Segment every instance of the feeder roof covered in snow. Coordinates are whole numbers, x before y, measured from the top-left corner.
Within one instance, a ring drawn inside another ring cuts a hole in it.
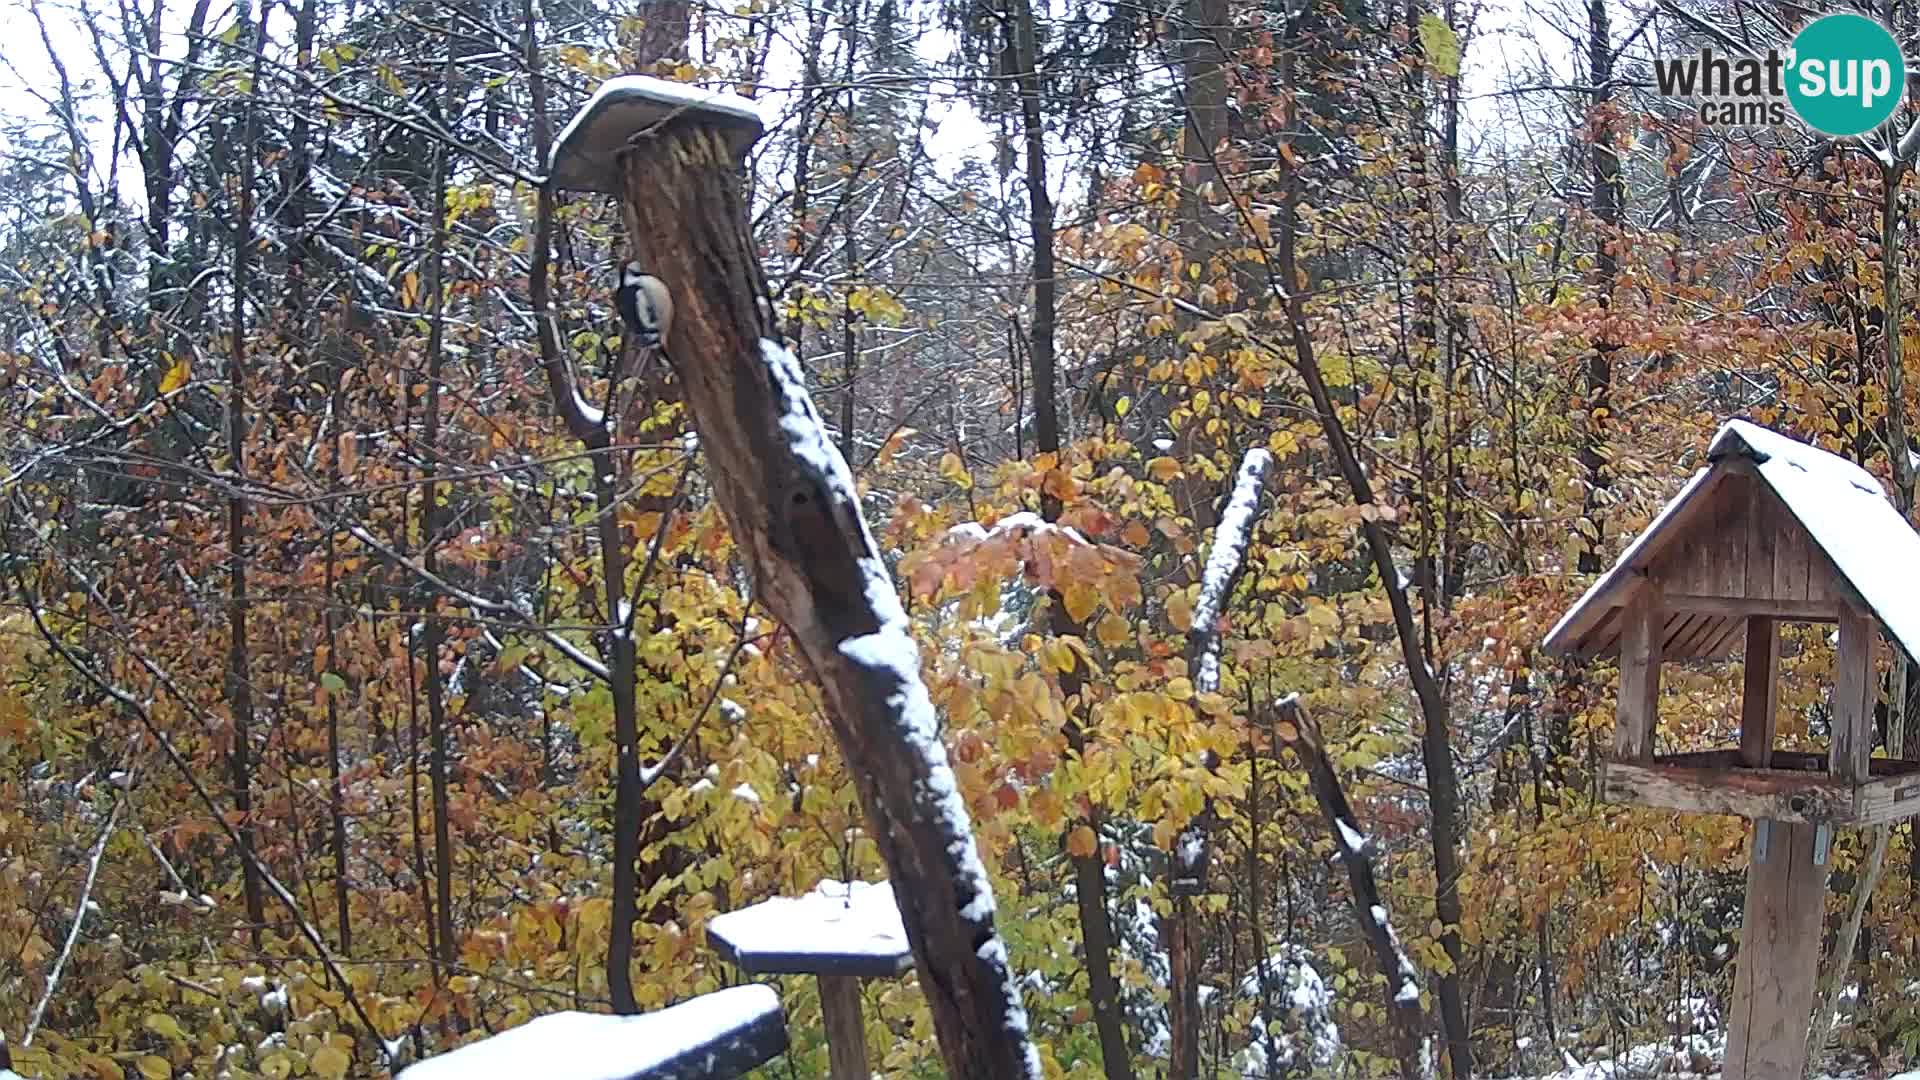
[[[864,977],[895,977],[911,967],[911,953],[890,884],[826,880],[799,898],[776,898],[712,918],[706,927],[709,940],[718,953],[747,973],[840,975]]]
[[[765,123],[753,100],[658,78],[629,75],[606,80],[559,135],[548,162],[548,184],[557,189],[619,194],[621,180],[618,156],[640,134],[680,119],[720,127],[729,137],[736,157],[742,157],[765,130]]]
[[[1844,604],[1871,614],[1911,655],[1920,656],[1920,601],[1915,601],[1905,576],[1920,568],[1920,540],[1872,475],[1846,459],[1750,423],[1736,420],[1725,423],[1709,446],[1707,467],[1700,470],[1549,633],[1543,646],[1551,653],[1587,658],[1619,654],[1626,603],[1644,586],[1658,588],[1662,623],[1660,655],[1673,660],[1724,657],[1741,648],[1746,617],[1758,615],[1793,621],[1833,621]]]
[[[784,1051],[789,1043],[776,990],[766,985],[747,985],[702,995],[663,1010],[630,1017],[567,1011],[543,1016],[494,1036],[418,1063],[403,1072],[400,1080],[522,1080],[536,1075],[544,1080],[680,1080],[739,1075]]]

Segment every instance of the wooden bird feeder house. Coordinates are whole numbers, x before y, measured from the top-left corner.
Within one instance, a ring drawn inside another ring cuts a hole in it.
[[[1819,958],[1827,856],[1834,827],[1884,824],[1920,812],[1920,764],[1870,756],[1878,688],[1875,654],[1881,630],[1910,655],[1920,655],[1920,603],[1909,602],[1906,574],[1920,572],[1920,540],[1869,473],[1839,457],[1743,421],[1731,421],[1715,435],[1704,467],[1548,634],[1545,651],[1584,660],[1618,656],[1620,675],[1614,743],[1601,772],[1607,801],[1685,812],[1738,815],[1754,821],[1744,925],[1724,1074],[1727,1078],[1801,1076]],[[1724,659],[1743,649],[1745,660],[1738,749],[1655,752],[1662,663],[1667,661]],[[1839,643],[1830,699],[1830,742],[1825,755],[1775,749],[1781,623],[1836,623]]]

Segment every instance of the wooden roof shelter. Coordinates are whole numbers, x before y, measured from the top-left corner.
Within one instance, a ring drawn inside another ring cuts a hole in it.
[[[1747,422],[1726,422],[1709,447],[1709,467],[1702,468],[1546,637],[1547,651],[1586,659],[1619,655],[1627,598],[1650,580],[1665,589],[1661,620],[1663,655],[1670,659],[1724,658],[1740,648],[1743,615],[1764,614],[1792,621],[1835,621],[1841,601],[1870,612],[1911,655],[1920,656],[1920,602],[1904,584],[1904,574],[1920,570],[1920,538],[1890,503],[1876,477],[1843,458]]]
[[[1614,745],[1602,769],[1602,793],[1608,801],[1697,813],[1734,814],[1754,819],[1742,933],[1723,1074],[1728,1080],[1799,1080],[1808,1055],[1808,1026],[1820,957],[1828,852],[1834,827],[1885,823],[1920,812],[1920,764],[1870,756],[1879,681],[1874,660],[1881,630],[1911,656],[1920,655],[1920,603],[1906,575],[1920,573],[1920,539],[1867,471],[1825,451],[1738,419],[1724,424],[1710,444],[1707,464],[1552,629],[1543,644],[1546,651],[1583,659],[1618,657],[1620,674]],[[1738,650],[1745,654],[1739,749],[1654,754],[1663,661],[1724,658]],[[1830,699],[1831,737],[1826,754],[1776,750],[1779,625],[1783,622],[1835,623],[1839,642]]]

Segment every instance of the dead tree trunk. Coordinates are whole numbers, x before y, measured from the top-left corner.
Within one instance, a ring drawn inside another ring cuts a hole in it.
[[[244,495],[234,494],[227,499],[228,577],[229,581],[226,691],[233,719],[228,764],[238,823],[238,843],[250,943],[256,951],[261,948],[265,917],[264,894],[256,853],[251,791],[253,772],[250,743],[254,717],[248,629],[250,606],[247,583],[248,535],[248,505]],[[257,148],[253,136],[258,127],[257,104],[251,92],[246,102],[239,144],[235,151],[239,164],[232,278],[233,285],[230,351],[227,363],[226,431],[231,470],[237,477],[246,475],[245,367],[248,353],[245,312],[250,282],[249,257],[253,247],[253,186]],[[253,88],[258,86],[264,35],[256,25],[253,40]]]
[[[782,622],[823,691],[827,714],[857,787],[874,839],[887,864],[949,1076],[985,1080],[1038,1079],[1040,1068],[1005,948],[995,929],[993,897],[919,671],[918,652],[890,576],[864,523],[851,474],[823,427],[795,358],[781,343],[739,187],[737,112],[685,106],[644,129],[622,160],[620,181],[630,241],[672,291],[675,313],[665,347],[706,456],[712,490],[754,579],[756,598]]]
[[[1199,1075],[1199,1046],[1203,1019],[1199,1001],[1200,932],[1193,898],[1205,893],[1215,813],[1210,799],[1204,810],[1183,829],[1175,845],[1169,882],[1173,911],[1161,921],[1169,959],[1169,1075],[1176,1080],[1191,1080]],[[1259,516],[1262,492],[1273,461],[1267,449],[1256,447],[1244,454],[1206,559],[1188,638],[1187,665],[1197,693],[1216,693],[1220,684],[1221,622],[1230,596],[1242,572]],[[1261,985],[1261,1028],[1266,1027],[1266,952],[1263,944],[1257,957]],[[1218,766],[1217,757],[1209,750],[1205,764],[1211,769]],[[1256,902],[1253,917],[1257,939],[1259,916]]]
[[[1396,1047],[1402,1076],[1412,1080],[1426,1075],[1419,1042],[1424,1021],[1417,972],[1401,945],[1381,899],[1373,867],[1374,847],[1360,827],[1313,717],[1290,695],[1267,709],[1267,726],[1279,742],[1294,750],[1308,776],[1310,787],[1325,817],[1348,877],[1355,917],[1386,982],[1386,1010],[1394,1025]]]
[[[1055,339],[1058,292],[1055,263],[1055,211],[1048,187],[1043,111],[1043,74],[1039,68],[1036,17],[1030,0],[1011,0],[1006,26],[1008,50],[1013,59],[1021,106],[1032,255],[1032,321],[1029,351],[1036,451],[1058,455],[1064,441],[1056,391],[1057,372]],[[1126,1042],[1118,981],[1113,970],[1113,931],[1109,913],[1105,864],[1097,851],[1083,855],[1066,853],[1073,875],[1091,1010],[1107,1080],[1133,1080],[1134,1074]],[[1073,668],[1059,675],[1066,713],[1064,737],[1070,753],[1083,759],[1089,742],[1090,703],[1083,691],[1088,672],[1077,656]],[[1050,593],[1048,624],[1055,636],[1086,638],[1087,630],[1071,617],[1058,590]],[[1098,837],[1104,815],[1098,803],[1090,803],[1081,821]],[[1063,509],[1059,499],[1043,494],[1042,512],[1047,521],[1055,521]],[[1180,954],[1176,948],[1171,952],[1177,964]]]

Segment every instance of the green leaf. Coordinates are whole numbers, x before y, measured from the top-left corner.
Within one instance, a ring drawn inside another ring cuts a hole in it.
[[[347,685],[344,679],[336,673],[330,671],[321,673],[320,678],[321,685],[331,694],[343,694],[347,689]]]
[[[1422,48],[1429,63],[1436,72],[1446,77],[1458,77],[1460,71],[1461,53],[1458,35],[1440,16],[1428,12],[1419,21],[1419,35]]]

